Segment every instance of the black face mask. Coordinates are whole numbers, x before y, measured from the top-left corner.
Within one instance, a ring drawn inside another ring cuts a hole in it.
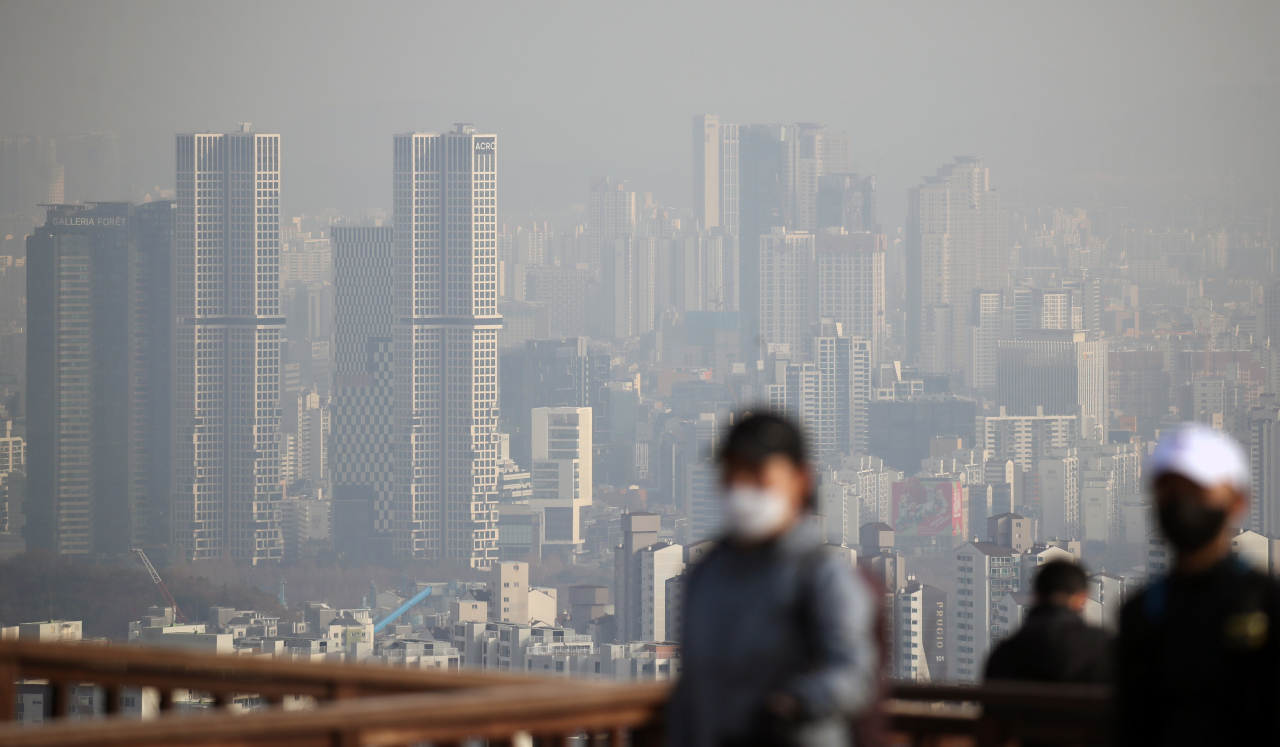
[[[1192,553],[1206,546],[1217,537],[1226,521],[1227,515],[1226,510],[1205,508],[1191,498],[1174,494],[1160,502],[1158,512],[1159,524],[1165,536],[1177,552],[1181,555]]]

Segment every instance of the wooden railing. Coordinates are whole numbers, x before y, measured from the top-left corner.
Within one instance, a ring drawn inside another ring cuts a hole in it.
[[[1111,693],[1108,687],[1093,685],[1072,685],[1029,682],[998,682],[975,687],[952,685],[897,685],[891,688],[890,699],[885,705],[893,730],[903,742],[916,745],[939,743],[938,737],[950,737],[946,744],[995,747],[1011,741],[1071,745],[1107,745],[1111,722]]]
[[[65,715],[67,687],[91,682],[117,694],[114,708],[108,694],[106,712],[117,712],[120,687],[155,687],[163,693],[184,689],[213,693],[216,705],[225,705],[235,695],[253,693],[276,705],[289,695],[310,695],[317,703],[311,710],[266,709],[235,716],[218,710],[199,715],[162,714],[150,721],[113,716],[85,721],[55,720],[37,728],[0,724],[0,744],[9,747],[151,746],[187,744],[319,746],[456,744],[468,739],[483,739],[495,744],[565,743],[572,736],[587,736],[592,745],[654,745],[662,743],[661,714],[669,689],[663,684],[621,684],[589,679],[549,679],[482,672],[416,670],[374,665],[309,663],[231,656],[216,656],[142,647],[0,642],[0,714],[12,719],[15,679],[45,679],[63,696],[59,712]],[[1001,683],[976,687],[915,685],[894,685],[884,706],[895,744],[996,746],[1013,740],[1068,744],[1104,744],[1108,733],[1110,697],[1106,688],[1028,683]]]
[[[257,694],[270,704],[278,704],[288,695],[307,696],[318,701],[393,694],[429,692],[530,682],[527,676],[465,671],[421,670],[348,664],[300,662],[262,657],[214,655],[132,645],[47,644],[23,641],[0,641],[0,722],[13,719],[15,679],[48,680],[54,717],[65,716],[69,709],[68,687],[88,682],[103,687],[106,714],[120,711],[119,689],[125,686],[157,688],[161,712],[173,708],[173,690],[194,690],[211,694],[216,705],[226,705],[235,694]]]
[[[361,745],[456,744],[471,738],[514,744],[536,739],[543,743],[564,742],[572,736],[587,735],[593,743],[645,747],[660,745],[659,715],[668,690],[662,685],[565,684],[560,680],[538,684],[508,685],[432,694],[399,695],[343,700],[305,711],[268,710],[241,715],[167,715],[148,721],[115,717],[89,721],[53,723],[39,727],[0,726],[0,743],[10,747],[154,747],[165,745],[220,745],[290,747],[354,747]]]

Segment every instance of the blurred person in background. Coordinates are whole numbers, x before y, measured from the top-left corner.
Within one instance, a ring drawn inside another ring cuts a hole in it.
[[[1110,636],[1103,630],[1085,623],[1081,613],[1088,599],[1088,576],[1077,563],[1056,559],[1038,568],[1034,586],[1035,603],[1020,629],[997,647],[988,659],[985,676],[987,680],[1023,680],[1105,684],[1111,681],[1112,644]]]
[[[724,493],[725,536],[693,570],[684,593],[683,670],[669,706],[670,743],[684,747],[733,747],[751,745],[848,745],[854,742],[852,721],[873,707],[879,693],[878,600],[870,586],[841,558],[824,550],[824,539],[802,520],[812,508],[814,481],[802,435],[789,421],[769,415],[748,415],[731,430],[718,457]]]
[[[1280,589],[1273,579],[1250,568],[1231,552],[1231,540],[1239,523],[1247,518],[1250,478],[1249,460],[1240,445],[1228,436],[1200,425],[1188,425],[1161,438],[1145,469],[1151,480],[1159,526],[1174,555],[1171,572],[1155,578],[1122,608],[1117,665],[1118,745],[1280,744]]]

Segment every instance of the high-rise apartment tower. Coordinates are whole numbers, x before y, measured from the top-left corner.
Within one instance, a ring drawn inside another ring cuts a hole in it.
[[[283,317],[280,304],[280,135],[253,133],[247,123],[231,134],[181,134],[177,136],[177,219],[173,272],[174,336],[172,494],[174,543],[191,559],[227,557],[257,562],[281,557],[280,517],[281,481],[280,444]]]
[[[470,124],[460,124],[451,133],[408,133],[394,137],[395,306],[394,311],[397,484],[393,522],[393,552],[399,556],[459,559],[477,568],[488,568],[497,558],[497,338],[502,322],[497,310],[496,135],[479,133]]]

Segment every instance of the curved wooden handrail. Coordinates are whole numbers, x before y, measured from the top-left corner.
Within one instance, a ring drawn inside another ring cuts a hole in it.
[[[351,663],[295,661],[251,655],[222,655],[188,652],[148,646],[4,641],[0,643],[0,666],[14,666],[17,677],[116,685],[175,687],[216,691],[229,689],[238,692],[309,695],[322,698],[333,697],[335,687],[348,695],[374,695],[459,689],[531,682],[530,675],[453,670],[412,669]]]
[[[323,704],[310,711],[270,710],[239,715],[167,715],[148,721],[115,717],[86,721],[54,723],[35,728],[12,725],[0,727],[0,743],[10,747],[148,747],[197,744],[305,746],[343,744],[409,745],[422,742],[449,743],[472,737],[501,741],[523,731],[536,736],[567,736],[583,732],[593,733],[640,729],[656,724],[668,694],[667,685],[593,683],[590,687],[558,686],[561,681],[545,681],[535,684],[507,685],[459,691],[364,698]]]

